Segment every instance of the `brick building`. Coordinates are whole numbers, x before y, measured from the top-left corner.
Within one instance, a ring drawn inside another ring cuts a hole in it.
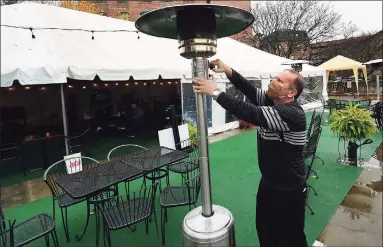
[[[104,15],[111,17],[125,19],[130,21],[134,21],[144,12],[168,6],[180,5],[184,4],[199,3],[205,4],[206,1],[197,0],[193,1],[184,0],[180,1],[174,1],[164,0],[160,1],[144,0],[139,1],[125,0],[92,0],[92,2],[96,3],[102,11]],[[209,1],[213,4],[227,5],[249,10],[251,7],[251,1],[244,1],[239,0],[235,1]],[[245,35],[239,34],[235,35],[231,38],[241,41]]]

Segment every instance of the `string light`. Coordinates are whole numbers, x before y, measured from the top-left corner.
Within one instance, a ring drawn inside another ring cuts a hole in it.
[[[84,89],[86,89],[86,86],[81,87]]]
[[[137,81],[136,83],[135,81],[135,85],[138,85]]]
[[[129,83],[126,83],[125,86],[129,86]]]
[[[14,91],[16,89],[13,87],[9,87],[8,90],[10,91]]]
[[[146,81],[144,84],[145,85],[147,85]]]
[[[157,84],[155,83],[157,82],[153,82],[153,85]]]
[[[31,87],[30,86],[26,86],[25,88],[26,90],[30,90]]]
[[[106,87],[110,86],[106,83],[103,85]]]
[[[95,83],[93,83],[93,86],[95,87],[99,86]]]
[[[46,87],[41,87],[41,90],[44,91],[46,90]]]
[[[160,85],[162,86],[163,84],[161,81]]]
[[[125,29],[117,30],[92,30],[88,29],[70,28],[64,28],[44,27],[27,27],[23,26],[5,25],[0,25],[3,27],[14,28],[21,29],[30,30],[32,34],[32,39],[35,39],[36,37],[33,31],[40,30],[52,30],[71,31],[76,31],[91,32],[92,34],[92,40],[94,40],[94,33],[98,33],[105,32],[103,33],[110,32],[120,32],[135,33],[137,34],[137,38],[140,39],[139,31],[135,30],[123,30]]]
[[[68,88],[73,88],[73,86],[72,85],[68,85]]]
[[[120,85],[118,84],[120,83],[115,83],[116,86]]]
[[[168,84],[171,84],[173,82],[168,82]]]

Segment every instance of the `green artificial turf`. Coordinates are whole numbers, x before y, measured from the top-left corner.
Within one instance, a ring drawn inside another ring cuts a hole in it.
[[[254,130],[211,144],[210,149],[212,196],[214,204],[225,206],[232,212],[235,218],[235,225],[237,246],[258,246],[258,241],[255,226],[255,209],[256,195],[260,174],[257,163],[256,134]],[[315,212],[314,217],[307,211],[306,217],[306,230],[308,242],[311,245],[328,222],[361,172],[362,168],[339,165],[336,161],[337,155],[337,137],[330,133],[327,126],[324,126],[318,150],[318,156],[325,160],[325,166],[317,162],[314,167],[321,179],[310,178],[310,182],[318,192],[318,196],[310,195],[309,203]],[[57,229],[61,246],[94,246],[95,232],[95,226],[94,217],[92,216],[88,230],[81,242],[76,242],[73,237],[82,231],[85,218],[85,204],[80,204],[69,209],[69,222],[72,241],[66,244],[59,213],[57,219]],[[145,235],[144,223],[139,223],[137,231],[132,233],[128,228],[111,233],[113,246],[159,246],[160,240],[158,241],[153,221],[151,222],[149,235]],[[166,246],[182,246],[182,234],[181,225],[184,217],[189,210],[187,206],[179,208],[173,208],[168,211],[168,223],[166,223]],[[50,197],[5,210],[7,218],[16,218],[21,221],[43,212],[51,214],[52,199]],[[374,143],[363,147],[363,153],[365,158],[372,154],[381,141],[382,132],[373,138]],[[44,246],[43,240],[29,244],[31,246]],[[173,175],[170,181],[180,181],[180,177]],[[160,219],[159,210],[157,210],[158,220]]]

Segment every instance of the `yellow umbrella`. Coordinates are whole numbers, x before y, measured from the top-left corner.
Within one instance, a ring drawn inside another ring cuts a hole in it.
[[[357,93],[359,94],[358,87],[358,69],[362,69],[364,77],[367,87],[368,88],[366,66],[359,62],[345,57],[340,55],[339,55],[318,66],[320,68],[326,70],[326,83],[328,83],[329,73],[331,71],[353,70],[354,75],[357,89]],[[367,91],[368,94],[368,89]]]

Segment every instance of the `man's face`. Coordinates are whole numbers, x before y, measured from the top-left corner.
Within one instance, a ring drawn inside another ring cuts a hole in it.
[[[268,94],[272,99],[277,98],[281,98],[292,97],[296,94],[296,90],[291,88],[293,88],[293,84],[296,78],[296,75],[288,71],[284,71],[280,73],[279,73],[273,81],[269,84],[268,93]]]
[[[136,104],[131,104],[131,107],[134,108],[136,107]]]

